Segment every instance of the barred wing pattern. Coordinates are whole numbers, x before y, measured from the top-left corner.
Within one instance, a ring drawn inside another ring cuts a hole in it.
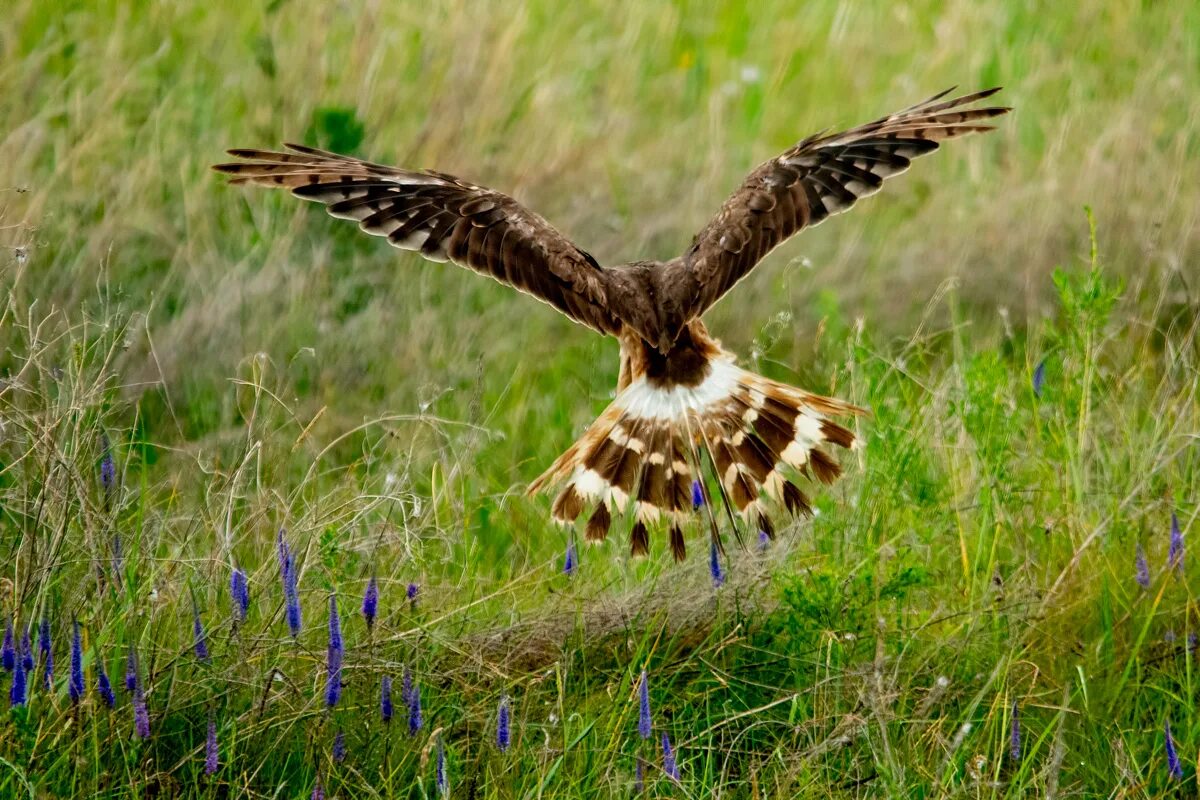
[[[965,108],[998,92],[999,87],[944,100],[951,88],[923,102],[873,122],[839,133],[805,138],[783,154],[756,167],[700,233],[684,257],[668,265],[668,285],[685,286],[689,296],[682,299],[674,323],[679,326],[702,314],[749,272],[768,253],[797,232],[852,207],[858,199],[876,193],[886,179],[908,170],[912,159],[938,149],[940,141],[993,128],[981,122],[1009,111],[1007,107]]]
[[[508,196],[442,173],[399,169],[296,144],[287,144],[288,153],[253,149],[235,149],[227,152],[243,161],[214,165],[214,169],[234,176],[230,182],[289,189],[295,196],[324,204],[333,217],[357,220],[362,231],[387,238],[394,247],[415,251],[434,261],[452,261],[540,299],[573,319],[603,334],[619,334],[623,323],[614,311],[612,294],[624,290],[623,284],[543,219]]]

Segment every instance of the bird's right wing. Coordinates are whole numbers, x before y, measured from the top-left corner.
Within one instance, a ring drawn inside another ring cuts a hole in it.
[[[369,234],[386,237],[394,247],[416,251],[432,261],[453,261],[548,303],[571,318],[603,334],[618,334],[623,323],[611,309],[609,294],[619,292],[611,272],[605,269],[542,218],[506,195],[438,172],[405,170],[290,143],[286,153],[252,149],[235,149],[228,152],[242,161],[214,165],[214,169],[234,176],[230,182],[289,189],[295,196],[324,204],[329,215],[358,221],[360,228]]]

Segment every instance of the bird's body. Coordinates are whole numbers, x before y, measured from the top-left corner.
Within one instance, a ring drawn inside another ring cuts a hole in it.
[[[854,405],[801,390],[743,370],[706,330],[700,316],[773,249],[796,232],[848,208],[947,138],[989,129],[979,121],[1007,112],[1006,107],[967,108],[998,89],[945,100],[943,94],[882,119],[838,134],[812,136],[754,169],[682,255],[667,262],[638,261],[606,269],[540,217],[505,195],[439,172],[399,169],[294,144],[288,153],[231,149],[242,161],[215,167],[234,176],[233,181],[288,188],[299,197],[324,203],[332,216],[356,220],[363,230],[436,261],[453,261],[541,299],[581,324],[619,340],[621,364],[616,398],[579,439],[530,485],[530,492],[560,485],[551,514],[556,521],[571,524],[587,511],[586,535],[591,541],[605,538],[616,516],[629,516],[632,553],[647,553],[650,528],[665,524],[674,557],[685,556],[684,526],[699,510],[715,537],[717,524],[708,489],[713,484],[729,510],[771,537],[770,506],[781,506],[793,514],[810,512],[809,501],[796,483],[800,474],[829,484],[842,470],[821,445],[856,446],[856,435],[834,419],[863,413]]]

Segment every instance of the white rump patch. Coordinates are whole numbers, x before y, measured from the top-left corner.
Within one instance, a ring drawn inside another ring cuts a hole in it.
[[[733,363],[732,356],[710,362],[710,372],[700,384],[692,387],[678,385],[665,389],[650,385],[644,377],[634,382],[615,399],[614,405],[628,415],[637,418],[664,421],[679,421],[682,412],[701,415],[716,404],[730,397],[738,389],[741,376],[747,374]]]

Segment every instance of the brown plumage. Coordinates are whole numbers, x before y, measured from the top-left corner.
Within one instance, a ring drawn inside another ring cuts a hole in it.
[[[855,406],[790,387],[735,367],[734,357],[709,335],[699,317],[771,251],[794,234],[848,208],[948,138],[992,129],[983,122],[1008,111],[1006,107],[970,107],[997,92],[997,88],[945,100],[948,91],[882,119],[840,133],[811,136],[753,170],[681,256],[666,262],[635,262],[606,269],[547,222],[506,195],[439,172],[404,170],[291,143],[286,152],[245,149],[228,151],[240,160],[213,167],[233,176],[231,182],[289,189],[296,196],[323,204],[332,216],[356,220],[363,230],[435,261],[452,261],[536,297],[580,323],[621,341],[621,365],[617,397],[576,443],[530,486],[530,493],[554,484],[564,485],[551,507],[553,519],[571,524],[591,508],[584,533],[590,542],[606,539],[615,514],[631,516],[630,548],[633,555],[648,554],[650,529],[668,528],[671,552],[681,561],[685,554],[684,527],[693,516],[692,491],[699,491],[711,526],[710,481],[728,510],[773,538],[768,506],[782,506],[789,514],[811,514],[810,500],[795,483],[801,475],[826,484],[838,479],[842,468],[821,446],[855,447],[855,434],[832,418],[863,413]]]

